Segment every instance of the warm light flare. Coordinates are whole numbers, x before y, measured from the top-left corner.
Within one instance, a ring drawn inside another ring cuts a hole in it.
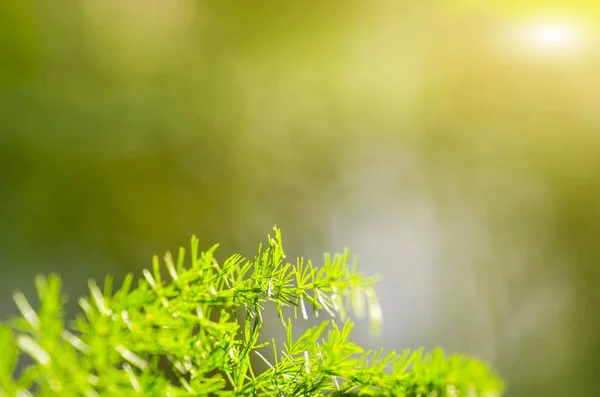
[[[570,45],[576,38],[573,30],[563,26],[542,26],[544,27],[539,27],[532,31],[532,41],[541,46],[550,46],[557,47]]]
[[[524,40],[532,49],[536,48],[542,50],[560,51],[572,49],[584,43],[585,35],[581,26],[562,23],[541,23],[528,26],[524,30]]]
[[[506,49],[520,57],[536,60],[574,61],[580,59],[593,50],[594,32],[583,18],[573,18],[561,15],[549,18],[538,17],[522,21],[513,27],[505,37]]]

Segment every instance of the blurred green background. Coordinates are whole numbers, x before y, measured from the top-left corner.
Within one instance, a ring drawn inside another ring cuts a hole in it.
[[[86,278],[139,270],[149,265],[152,254],[175,249],[196,233],[206,247],[221,241],[221,259],[237,250],[250,256],[275,223],[282,228],[289,257],[301,255],[320,261],[322,251],[338,251],[346,245],[359,257],[364,272],[383,274],[380,292],[386,321],[382,335],[373,339],[362,322],[356,337],[368,347],[401,348],[438,345],[489,359],[509,383],[508,396],[594,395],[600,385],[600,198],[600,6],[590,1],[531,1],[333,2],[318,4],[287,2],[193,2],[182,0],[83,0],[64,3],[23,1],[0,2],[0,316],[16,313],[10,296],[16,287],[31,295],[35,273],[57,271],[63,276],[72,311],[76,296],[85,293]]]

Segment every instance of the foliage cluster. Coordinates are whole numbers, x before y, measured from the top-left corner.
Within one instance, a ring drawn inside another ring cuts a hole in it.
[[[36,285],[40,304],[36,311],[21,292],[14,293],[14,299],[22,315],[0,325],[0,396],[199,396],[314,396],[333,395],[394,396],[499,396],[503,385],[484,362],[456,355],[446,357],[439,348],[427,355],[420,350],[400,352],[366,351],[349,339],[353,325],[349,311],[358,316],[369,314],[374,327],[380,327],[382,315],[374,289],[376,278],[363,276],[349,262],[349,254],[325,255],[324,265],[320,268],[300,259],[294,265],[285,261],[280,230],[276,229],[266,249],[260,248],[252,261],[235,254],[221,264],[213,258],[217,245],[200,253],[197,238],[191,238],[190,267],[184,266],[186,251],[181,247],[176,259],[168,252],[163,259],[169,279],[164,278],[158,256],[154,256],[152,271],[146,270],[133,289],[134,275],[128,274],[119,288],[113,293],[113,279],[107,276],[102,290],[93,280],[89,281],[90,296],[78,300],[82,311],[68,328],[65,324],[63,308],[66,299],[61,292],[61,280],[57,275],[37,276]],[[273,306],[287,332],[283,345],[260,339],[267,305]],[[293,335],[292,317],[308,318],[311,308],[314,315],[325,313],[343,321],[327,320],[298,336]],[[28,355],[30,363],[21,371],[17,370],[20,354]],[[259,373],[257,361],[265,361],[266,369]]]

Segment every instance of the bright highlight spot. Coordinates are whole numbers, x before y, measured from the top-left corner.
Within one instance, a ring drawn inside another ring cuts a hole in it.
[[[572,62],[580,59],[593,48],[594,32],[584,19],[564,16],[542,17],[521,21],[508,31],[505,40],[506,49],[522,58],[534,61],[549,61]]]
[[[560,26],[548,26],[539,28],[533,32],[532,39],[540,45],[547,46],[552,46],[556,47],[568,45],[574,41],[575,37],[573,30]]]
[[[559,25],[535,25],[529,27],[525,33],[525,40],[532,46],[540,48],[538,49],[559,50],[565,50],[579,45],[583,40],[583,34],[577,26]]]

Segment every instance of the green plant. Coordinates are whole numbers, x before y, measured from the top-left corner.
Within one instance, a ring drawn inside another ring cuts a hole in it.
[[[170,280],[164,279],[158,257],[153,257],[153,271],[145,270],[136,287],[132,289],[133,276],[128,274],[117,292],[112,292],[113,278],[107,277],[102,290],[93,280],[89,282],[90,296],[79,300],[82,311],[68,329],[63,319],[64,298],[59,276],[37,277],[36,284],[40,305],[36,312],[21,292],[14,293],[14,298],[22,316],[0,325],[0,396],[238,396],[330,396],[353,395],[376,396],[499,396],[503,385],[483,362],[455,355],[446,358],[439,348],[424,356],[422,351],[383,354],[364,350],[349,340],[352,324],[347,311],[351,310],[360,317],[369,311],[373,327],[379,327],[381,314],[374,290],[375,278],[363,276],[348,265],[349,254],[327,256],[321,269],[301,260],[294,265],[284,262],[280,231],[276,228],[274,237],[269,237],[269,246],[249,262],[235,254],[220,265],[213,257],[217,245],[204,252],[198,252],[198,239],[192,238],[189,268],[184,266],[186,252],[182,247],[176,260],[167,252],[164,262]],[[282,350],[275,340],[260,341],[264,309],[273,306],[288,334]],[[325,321],[294,338],[291,317],[283,313],[293,308],[293,317],[308,317],[310,307],[315,315],[326,313],[344,322]],[[18,374],[16,368],[20,353],[26,353],[32,363]],[[258,373],[256,360],[264,361],[266,369]]]

